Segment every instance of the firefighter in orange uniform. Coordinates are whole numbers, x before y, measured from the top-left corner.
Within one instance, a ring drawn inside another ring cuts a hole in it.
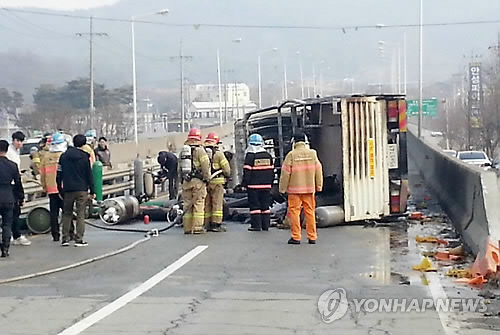
[[[218,146],[220,142],[219,136],[214,132],[210,132],[205,141],[205,147],[211,162],[211,179],[207,186],[207,195],[205,203],[205,226],[207,231],[216,232],[223,232],[227,230],[222,226],[223,218],[224,186],[226,179],[230,177],[231,173],[229,162],[223,152],[218,150]]]
[[[205,201],[207,194],[206,184],[210,178],[210,160],[203,146],[201,133],[200,129],[192,128],[189,133],[182,152],[181,153],[181,172],[183,180],[182,189],[182,198],[184,202],[184,215],[183,222],[185,234],[200,234],[204,233],[203,225],[204,223],[204,217]]]
[[[293,139],[293,149],[286,157],[282,166],[279,189],[280,193],[288,193],[288,203],[291,225],[291,237],[288,244],[300,244],[301,238],[300,211],[303,206],[306,222],[307,235],[309,244],[315,244],[317,238],[315,214],[315,193],[321,191],[323,186],[323,181],[322,166],[318,158],[315,150],[309,149],[306,144],[307,136],[303,133],[296,133]]]

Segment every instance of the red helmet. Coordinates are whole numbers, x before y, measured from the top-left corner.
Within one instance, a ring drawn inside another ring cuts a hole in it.
[[[201,130],[197,128],[193,128],[189,131],[188,138],[189,139],[197,140],[202,141]]]
[[[215,145],[219,143],[220,141],[220,139],[217,133],[213,132],[210,132],[205,140],[205,144],[210,145]]]

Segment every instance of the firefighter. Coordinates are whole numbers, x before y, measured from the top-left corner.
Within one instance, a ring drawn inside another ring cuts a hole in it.
[[[268,231],[270,224],[270,207],[272,204],[271,190],[274,179],[274,165],[272,156],[265,150],[262,136],[258,134],[252,134],[249,138],[249,146],[245,158],[243,176],[243,186],[247,188],[251,219],[251,225],[248,230],[251,231]]]
[[[211,162],[211,176],[210,181],[207,186],[207,196],[205,202],[205,226],[207,231],[216,232],[223,232],[227,230],[222,226],[223,218],[224,186],[226,179],[230,177],[231,173],[230,165],[225,155],[218,147],[220,140],[218,135],[214,132],[210,132],[207,137],[204,143]]]
[[[30,154],[29,156],[31,161],[30,166],[32,176],[36,179],[37,177],[40,173],[40,160],[41,162],[39,150],[37,147],[32,147],[30,150]]]
[[[301,230],[300,217],[301,209],[303,206],[305,212],[307,235],[309,244],[315,244],[317,237],[315,215],[315,192],[321,192],[323,183],[322,166],[317,156],[317,152],[307,147],[307,136],[303,133],[298,133],[294,135],[292,142],[293,144],[293,150],[287,154],[281,169],[281,173],[279,189],[279,193],[288,193],[288,204],[291,227],[291,237],[287,244],[300,244],[301,238]]]
[[[204,210],[205,200],[207,193],[206,184],[210,178],[210,160],[203,146],[201,132],[198,128],[192,128],[189,133],[183,149],[181,153],[181,160],[180,164],[183,181],[182,188],[182,196],[184,203],[184,234],[200,234],[204,233],[203,225],[204,223]]]
[[[63,200],[59,193],[56,177],[57,177],[57,169],[60,157],[67,149],[67,143],[63,134],[55,133],[52,137],[49,151],[44,154],[41,160],[41,184],[44,192],[48,194],[49,200],[51,231],[54,243],[60,241],[60,233],[59,216],[60,212],[63,208]],[[73,229],[71,229],[70,235],[73,235]]]

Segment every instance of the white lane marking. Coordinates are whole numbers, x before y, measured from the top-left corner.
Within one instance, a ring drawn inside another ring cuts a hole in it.
[[[438,273],[424,273],[429,282],[429,287],[433,298],[435,302],[438,300],[446,300],[447,296],[441,284],[440,278]],[[448,313],[439,308],[436,308],[436,312],[437,312],[442,325],[443,330],[446,335],[456,335],[459,327],[451,327],[452,321],[450,318]],[[437,306],[436,302],[434,305]]]
[[[208,248],[208,246],[198,246],[186,254],[170,265],[140,285],[107,305],[58,334],[59,335],[77,335],[118,310],[135,299],[155,286],[159,283],[182,267]]]

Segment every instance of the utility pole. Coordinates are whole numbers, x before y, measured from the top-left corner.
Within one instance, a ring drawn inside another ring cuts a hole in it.
[[[90,95],[89,109],[90,119],[90,126],[92,130],[94,130],[95,124],[95,118],[94,95],[94,68],[93,45],[93,40],[94,36],[103,37],[109,35],[106,33],[94,33],[93,28],[93,17],[91,16],[89,20],[90,22],[89,33],[77,33],[76,35],[80,37],[87,36],[89,37],[90,47],[89,45],[90,55],[89,54],[90,62],[90,85],[89,83]]]
[[[403,47],[403,51],[404,55],[403,58],[404,66],[403,64],[404,70],[404,76],[403,74],[404,87],[403,92],[406,96],[407,92],[407,47],[406,32],[404,33],[403,42],[404,46]]]
[[[185,112],[184,89],[184,62],[192,60],[193,57],[184,55],[183,50],[182,43],[182,39],[180,42],[180,51],[179,56],[173,57],[171,57],[171,60],[174,60],[179,59],[180,65],[180,90],[181,112],[181,128],[182,132],[185,132],[185,121],[186,117]]]
[[[219,119],[220,127],[224,126],[223,125],[223,118],[222,99],[222,91],[221,72],[220,54],[219,47],[217,50],[217,69],[218,81],[219,109]]]

